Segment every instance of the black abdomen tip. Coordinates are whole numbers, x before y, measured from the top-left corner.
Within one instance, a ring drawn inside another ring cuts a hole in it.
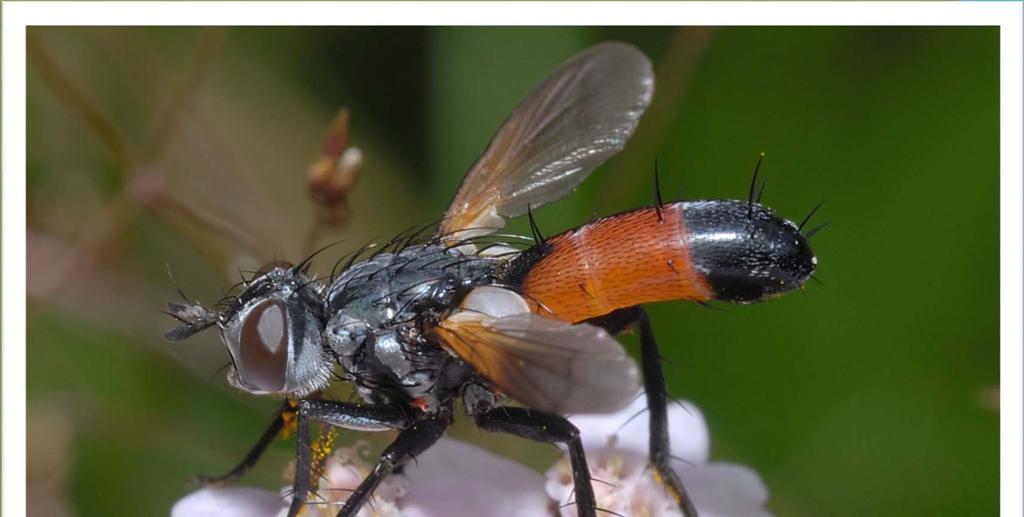
[[[687,231],[687,242],[695,269],[703,275],[714,292],[714,299],[731,302],[748,303],[784,293],[800,287],[815,269],[817,261],[806,240],[794,223],[779,217],[766,207],[741,201],[699,201],[684,203],[684,219]]]

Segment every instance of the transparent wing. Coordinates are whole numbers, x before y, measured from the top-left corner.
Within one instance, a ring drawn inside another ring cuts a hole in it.
[[[507,395],[528,407],[558,414],[614,412],[628,405],[639,390],[638,370],[635,363],[624,351],[621,345],[604,330],[588,324],[570,324],[545,318],[532,313],[515,314],[496,318],[473,312],[458,312],[435,329],[453,352],[472,366]]]
[[[504,123],[485,152],[469,171],[447,211],[441,226],[441,235],[452,235],[456,238],[493,231],[504,224],[502,216],[512,217],[525,214],[529,206],[536,207],[564,196],[609,157],[623,148],[651,99],[654,86],[652,65],[637,48],[621,43],[605,43],[586,50],[564,64],[531,92]]]

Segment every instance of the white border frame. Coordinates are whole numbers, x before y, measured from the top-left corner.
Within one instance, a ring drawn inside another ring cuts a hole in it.
[[[1022,263],[1022,108],[1022,4],[1018,2],[835,2],[702,2],[680,3],[658,2],[386,2],[327,3],[323,2],[110,2],[8,2],[3,4],[3,310],[2,331],[3,515],[26,515],[25,445],[26,441],[25,399],[26,235],[25,135],[26,27],[33,25],[531,25],[601,25],[997,25],[1001,27],[1001,143],[1000,248],[1001,374],[1001,514],[1015,516],[1022,515],[1022,360]]]

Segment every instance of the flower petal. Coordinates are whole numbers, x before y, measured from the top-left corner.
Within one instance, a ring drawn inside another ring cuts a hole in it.
[[[401,501],[403,517],[436,517],[456,515],[484,515],[498,517],[531,517],[550,514],[544,488],[544,478],[538,473],[519,464],[469,444],[443,438],[404,470],[409,482],[409,491]]]
[[[702,465],[684,465],[676,469],[702,517],[764,517],[773,515],[763,507],[768,499],[768,490],[758,474],[746,466],[721,462]]]
[[[640,394],[630,405],[616,413],[572,416],[570,420],[580,429],[584,448],[590,451],[605,447],[612,436],[616,436],[616,449],[634,452],[647,455],[649,446],[649,418],[646,412],[646,397]],[[685,401],[678,403],[669,402],[668,411],[669,430],[672,454],[693,464],[701,464],[707,462],[709,451],[709,436],[707,426],[701,411],[692,404]]]
[[[594,476],[612,483],[615,488],[606,492],[595,485],[595,493],[601,506],[626,514],[641,512],[651,515],[673,515],[678,511],[646,467],[649,442],[649,418],[646,414],[646,398],[640,395],[623,411],[606,415],[582,415],[570,418],[580,430]],[[744,466],[725,463],[707,463],[709,448],[709,435],[705,421],[700,411],[690,403],[672,404],[667,407],[672,454],[685,461],[673,460],[673,464],[702,517],[759,517],[772,515],[764,508],[769,493],[756,472]],[[571,493],[571,477],[568,470],[568,461],[564,458],[548,472],[546,490],[552,498],[564,503]]]
[[[175,503],[171,511],[171,517],[273,517],[283,508],[284,504],[279,494],[268,490],[250,487],[228,487],[224,488],[204,488],[192,493]]]

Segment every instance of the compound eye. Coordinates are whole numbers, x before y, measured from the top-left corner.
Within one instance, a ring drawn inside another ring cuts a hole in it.
[[[254,307],[247,315],[242,328],[240,338],[240,359],[239,372],[246,382],[260,390],[270,392],[279,391],[284,387],[288,360],[288,330],[285,306],[279,300],[266,300]]]

